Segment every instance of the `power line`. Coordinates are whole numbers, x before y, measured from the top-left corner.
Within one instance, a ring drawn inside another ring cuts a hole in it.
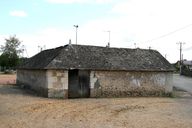
[[[192,50],[192,46],[189,47],[184,49],[183,50],[183,51],[187,51]]]
[[[180,46],[180,63],[179,61],[180,69],[180,75],[181,73],[182,61],[183,60],[182,57],[182,45],[186,43],[183,42],[178,42],[177,44],[181,45]]]
[[[165,34],[152,39],[145,42],[143,43],[151,42],[155,40],[157,40],[165,37],[175,33],[182,30],[187,28],[191,26],[192,26],[192,24],[187,25],[185,26],[170,32]]]

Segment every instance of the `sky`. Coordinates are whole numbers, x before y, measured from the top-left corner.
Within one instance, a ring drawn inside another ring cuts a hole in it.
[[[110,47],[127,48],[136,48],[149,49],[149,47],[160,52],[169,62],[173,63],[179,60],[179,47],[178,42],[183,42],[183,59],[192,60],[192,1],[190,0],[13,0],[0,0],[0,45],[4,45],[5,39],[14,35],[22,41],[23,48],[26,49],[22,56],[30,57],[36,54],[40,51],[40,47],[44,49],[48,49],[66,45],[71,38],[72,44],[76,44],[76,29],[73,25],[78,25],[77,34],[77,43],[83,45],[106,46],[109,41],[109,30],[110,32]]]

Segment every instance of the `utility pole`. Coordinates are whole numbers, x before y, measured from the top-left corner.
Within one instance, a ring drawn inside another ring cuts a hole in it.
[[[77,44],[77,30],[79,26],[78,25],[74,25],[74,26],[76,29],[76,46]]]
[[[182,68],[181,70],[182,64],[182,46],[186,43],[182,42],[181,42],[176,43],[180,45],[180,50],[179,48],[180,52],[180,60],[179,64],[180,70],[180,74],[181,76],[181,72]]]
[[[26,45],[22,45],[22,57],[24,57],[24,52],[25,52],[27,57],[29,57],[28,54],[27,50],[25,46]]]

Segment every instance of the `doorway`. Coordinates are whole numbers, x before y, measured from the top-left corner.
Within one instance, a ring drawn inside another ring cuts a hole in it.
[[[80,70],[74,69],[76,70],[69,70],[68,79],[69,90],[68,91],[68,97],[71,98],[88,98],[90,95],[90,89],[89,85],[90,81],[90,71],[84,70]]]

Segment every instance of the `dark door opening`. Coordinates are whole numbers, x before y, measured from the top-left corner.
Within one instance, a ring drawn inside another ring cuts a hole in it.
[[[68,95],[69,98],[88,98],[90,95],[90,89],[89,85],[90,81],[89,73],[90,75],[89,71],[84,70],[80,70],[74,69],[76,70],[69,70],[68,79],[69,77],[68,82],[69,86]]]

